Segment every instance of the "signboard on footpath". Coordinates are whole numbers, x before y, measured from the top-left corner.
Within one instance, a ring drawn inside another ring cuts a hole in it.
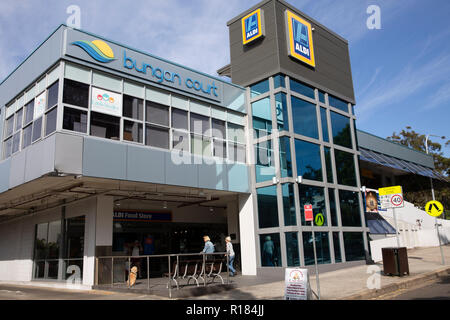
[[[311,293],[309,284],[308,269],[290,268],[286,268],[285,273],[285,300],[307,300],[311,299]]]
[[[391,187],[381,188],[379,189],[379,193],[381,208],[383,209],[400,208],[404,207],[403,195],[401,186],[395,186]]]

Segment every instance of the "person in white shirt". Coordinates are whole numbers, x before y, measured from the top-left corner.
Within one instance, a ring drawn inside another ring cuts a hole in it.
[[[236,270],[234,269],[233,264],[235,256],[235,251],[234,253],[232,242],[231,244],[231,239],[228,235],[225,239],[226,243],[226,251],[229,256],[229,260],[228,267],[230,271],[230,276],[234,276],[236,274]]]

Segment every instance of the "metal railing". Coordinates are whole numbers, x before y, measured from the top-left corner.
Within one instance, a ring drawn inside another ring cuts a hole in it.
[[[95,283],[97,286],[104,285],[108,285],[112,288],[118,285],[123,287],[126,283],[126,288],[131,289],[137,285],[130,285],[130,274],[132,267],[136,266],[138,270],[137,278],[142,279],[142,274],[145,273],[147,283],[146,290],[150,292],[150,278],[154,278],[154,285],[160,285],[165,284],[168,290],[169,298],[172,298],[172,292],[174,285],[178,291],[182,280],[186,280],[185,286],[189,286],[191,281],[199,287],[201,282],[203,286],[214,283],[216,279],[220,280],[222,284],[225,284],[224,277],[220,274],[226,271],[226,283],[230,284],[229,273],[229,255],[225,252],[218,252],[209,254],[201,253],[179,254],[149,255],[129,256],[106,256],[96,257],[95,272]],[[168,278],[167,284],[165,280],[161,282],[163,278]]]

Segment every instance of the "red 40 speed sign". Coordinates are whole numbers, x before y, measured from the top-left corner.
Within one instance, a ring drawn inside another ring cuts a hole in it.
[[[380,204],[382,209],[396,208],[400,208],[404,206],[403,195],[401,186],[395,186],[391,187],[381,188],[379,190]]]

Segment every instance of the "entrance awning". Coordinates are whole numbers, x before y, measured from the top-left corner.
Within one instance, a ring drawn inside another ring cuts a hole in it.
[[[402,171],[444,181],[448,182],[448,179],[435,170],[421,165],[382,154],[371,150],[365,149],[360,147],[359,150],[361,154],[360,157],[361,160],[381,165],[381,166],[390,167]]]

